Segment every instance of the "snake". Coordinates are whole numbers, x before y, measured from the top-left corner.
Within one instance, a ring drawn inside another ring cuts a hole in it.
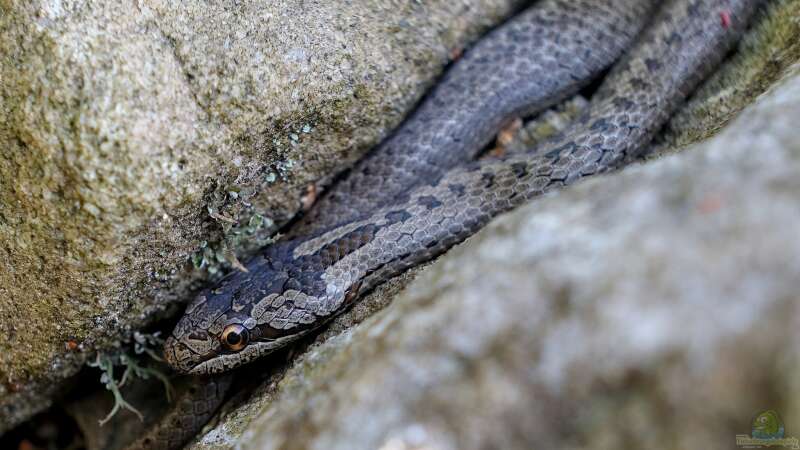
[[[287,233],[287,238],[268,246],[246,264],[247,271],[234,272],[219,283],[200,292],[188,306],[164,345],[165,360],[179,373],[198,376],[205,414],[197,415],[191,408],[175,413],[171,424],[148,436],[144,448],[169,448],[195,431],[225,394],[231,371],[283,347],[317,329],[352,305],[360,296],[401,272],[437,257],[486,225],[491,219],[548,192],[620,168],[641,157],[658,131],[736,44],[762,0],[540,0],[484,36],[446,71],[441,80],[397,130],[341,177]],[[574,95],[595,82],[588,108],[561,133],[527,151],[478,158],[497,133],[515,117],[530,117]],[[175,424],[186,424],[178,432]]]

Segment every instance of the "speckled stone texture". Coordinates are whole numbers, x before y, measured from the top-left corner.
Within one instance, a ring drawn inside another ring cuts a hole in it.
[[[736,434],[750,434],[752,418],[764,409],[776,409],[786,425],[786,436],[800,436],[800,386],[795,375],[800,363],[798,348],[800,257],[800,208],[800,148],[795,121],[800,112],[800,66],[712,139],[656,161],[566,189],[502,217],[424,271],[391,305],[364,323],[312,349],[278,382],[273,381],[252,411],[261,411],[239,438],[229,420],[211,431],[195,448],[272,449],[430,448],[435,449],[506,448],[732,448]]]
[[[507,15],[520,2],[480,0],[405,2],[256,1],[188,2],[150,1],[11,1],[0,2],[0,432],[45,406],[61,380],[73,373],[93,350],[107,348],[177,300],[186,300],[190,281],[206,276],[196,265],[216,273],[245,256],[298,209],[309,184],[326,179],[353,162],[398,124],[457,51]]]

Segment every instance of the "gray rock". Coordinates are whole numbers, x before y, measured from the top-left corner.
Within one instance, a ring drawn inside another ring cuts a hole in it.
[[[369,0],[345,2],[309,1],[103,1],[65,2],[14,0],[0,4],[0,432],[47,406],[53,393],[95,350],[106,350],[177,302],[188,300],[192,281],[234,265],[268,240],[268,236],[299,209],[308,185],[325,180],[362,155],[401,120],[456,51],[508,14],[519,1],[465,0],[391,3]]]
[[[732,448],[737,434],[750,434],[752,417],[767,408],[778,411],[786,425],[786,435],[800,437],[800,400],[796,372],[800,364],[798,345],[800,269],[800,146],[796,119],[800,113],[800,66],[714,138],[675,154],[558,192],[502,217],[428,268],[388,307],[365,322],[311,349],[261,399],[258,415],[240,438],[226,436],[225,424],[211,431],[197,448],[227,447],[268,449],[663,448]]]

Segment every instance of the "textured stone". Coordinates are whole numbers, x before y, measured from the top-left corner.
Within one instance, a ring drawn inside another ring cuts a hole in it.
[[[508,14],[518,2],[481,0],[406,2],[357,1],[337,2],[299,0],[273,1],[174,2],[153,0],[75,1],[0,1],[0,432],[44,406],[60,381],[76,371],[90,352],[107,349],[178,300],[188,300],[192,280],[206,276],[191,263],[218,275],[222,266],[237,266],[236,254],[244,258],[299,209],[308,185],[329,178],[363,154],[401,120],[456,51]]]

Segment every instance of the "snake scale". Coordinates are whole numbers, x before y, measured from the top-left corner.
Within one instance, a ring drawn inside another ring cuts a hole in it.
[[[639,156],[674,111],[718,64],[737,41],[761,1],[757,0],[542,0],[481,39],[457,61],[404,124],[326,193],[289,233],[289,239],[274,244],[247,264],[248,272],[236,272],[217,285],[200,293],[187,309],[164,346],[166,361],[179,372],[204,376],[198,396],[175,409],[170,424],[160,426],[137,445],[144,448],[171,448],[181,444],[207,419],[224,394],[231,377],[212,378],[273,351],[314,330],[351,305],[362,294],[396,274],[438,255],[477,231],[492,218],[546,192],[619,167]],[[594,93],[588,108],[566,131],[531,150],[500,157],[474,159],[510,118],[533,115],[577,92],[612,66],[611,70]]]

